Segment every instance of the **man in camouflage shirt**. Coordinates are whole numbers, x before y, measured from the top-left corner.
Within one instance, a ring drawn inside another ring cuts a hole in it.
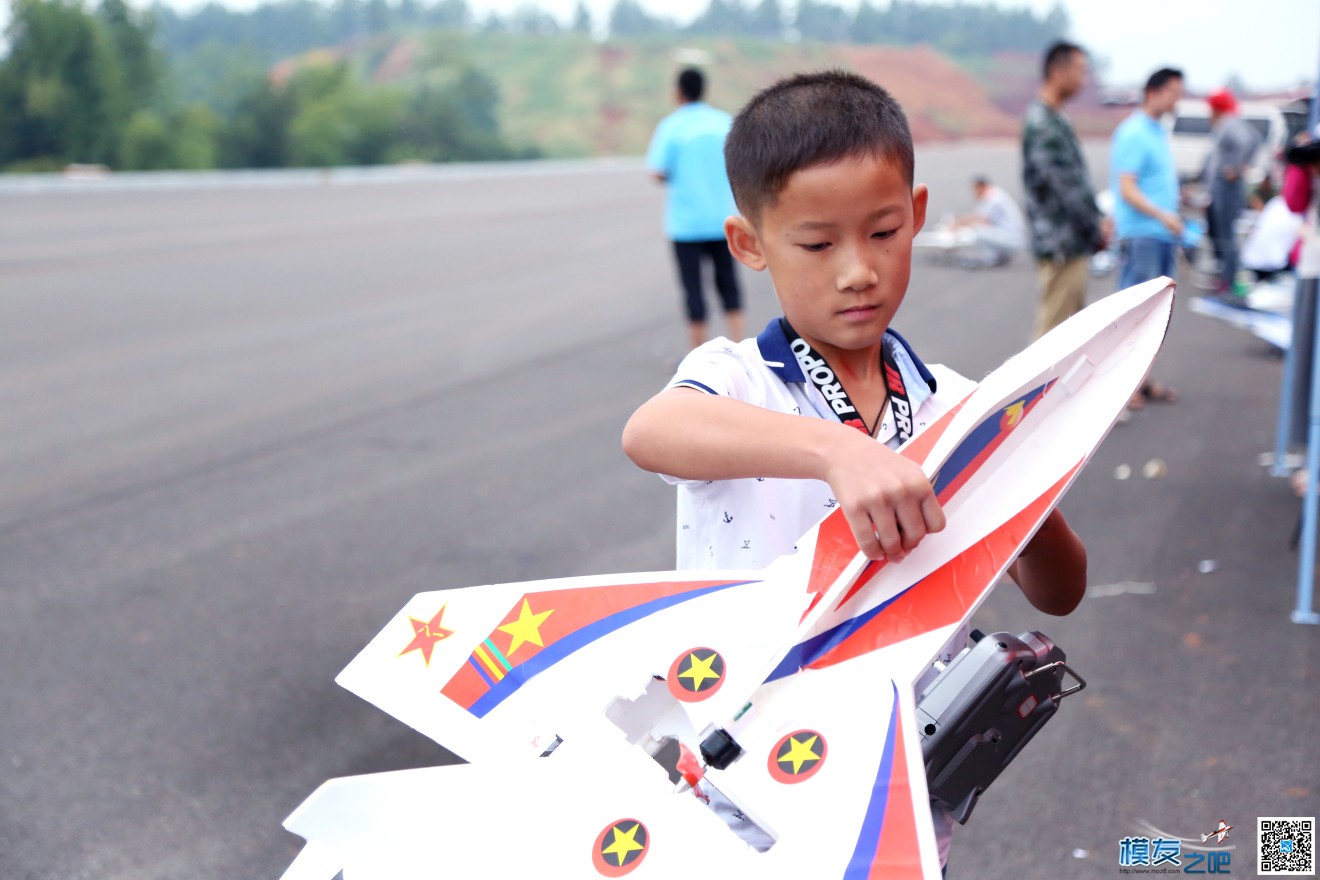
[[[1113,224],[1099,213],[1084,158],[1070,123],[1062,113],[1063,104],[1079,93],[1085,84],[1088,64],[1086,54],[1078,45],[1060,41],[1049,48],[1044,59],[1044,81],[1037,99],[1027,108],[1023,133],[1023,180],[1033,250],[1037,259],[1040,296],[1034,333],[1038,337],[1085,306],[1089,255],[1107,246]]]

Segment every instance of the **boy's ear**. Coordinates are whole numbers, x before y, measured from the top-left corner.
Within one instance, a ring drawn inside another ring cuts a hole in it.
[[[755,271],[760,271],[766,268],[766,261],[760,245],[759,237],[753,225],[743,216],[732,216],[725,219],[724,230],[730,251],[737,260]]]
[[[912,197],[914,224],[913,234],[919,233],[924,226],[926,218],[928,199],[928,187],[922,183],[914,186]]]

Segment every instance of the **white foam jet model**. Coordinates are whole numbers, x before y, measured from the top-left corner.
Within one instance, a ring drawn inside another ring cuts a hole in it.
[[[1058,327],[985,378],[963,402],[906,444],[900,452],[923,466],[949,522],[898,564],[874,563],[861,555],[840,510],[828,515],[799,541],[797,552],[756,571],[669,572],[561,579],[435,591],[416,595],[338,677],[339,683],[455,752],[471,763],[329,780],[288,817],[286,828],[308,840],[285,880],[367,880],[427,876],[677,877],[694,870],[705,876],[775,878],[939,878],[940,870],[914,706],[913,682],[981,602],[1060,498],[1146,376],[1164,338],[1173,302],[1173,282],[1161,278],[1109,296]],[[696,790],[728,805],[724,819],[683,786],[675,787],[652,755],[669,739],[681,744]],[[703,739],[722,729],[743,751],[726,769],[692,766]]]

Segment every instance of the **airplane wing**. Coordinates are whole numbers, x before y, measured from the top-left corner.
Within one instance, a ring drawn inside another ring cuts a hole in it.
[[[582,865],[581,876],[668,876],[695,853],[702,871],[742,867],[762,876],[939,877],[939,869],[914,710],[913,683],[947,639],[970,617],[1079,472],[1151,367],[1171,315],[1173,284],[1162,278],[1108,297],[1054,330],[985,379],[961,404],[902,450],[922,464],[946,510],[949,527],[927,539],[900,564],[878,564],[863,558],[837,510],[805,535],[797,552],[758,572],[665,573],[543,581],[419,594],[339,676],[340,683],[472,761],[472,765],[329,781],[285,823],[309,845],[285,877],[326,877],[327,866],[344,866],[346,879],[397,876],[426,849],[441,849],[461,865],[512,866],[530,852],[533,865]],[[693,749],[715,727],[727,729],[744,753],[724,770],[707,768],[705,780],[774,843],[763,853],[749,847],[689,794],[675,795],[651,754],[668,738]],[[506,815],[514,804],[520,820],[512,840]]]
[[[566,740],[547,759],[449,766],[338,779],[323,784],[285,823],[310,844],[285,875],[285,880],[327,880],[342,869],[344,880],[381,880],[413,876],[422,869],[442,877],[518,876],[617,877],[636,871],[638,877],[672,878],[694,871],[703,875],[769,878],[863,877],[883,868],[885,877],[940,876],[929,807],[914,808],[908,780],[923,778],[920,747],[910,729],[911,705],[900,705],[898,692],[884,677],[881,664],[867,659],[812,673],[817,679],[803,690],[802,710],[815,726],[754,742],[739,763],[757,771],[774,790],[748,810],[774,839],[764,853],[749,847],[690,791],[675,791],[663,768],[621,737],[588,735]],[[858,700],[840,701],[839,693],[857,694]],[[878,862],[876,852],[899,861]]]
[[[1278,349],[1286,352],[1291,344],[1293,324],[1291,314],[1281,314],[1275,311],[1228,304],[1210,297],[1201,296],[1190,299],[1189,307],[1193,312],[1211,317],[1248,332]]]

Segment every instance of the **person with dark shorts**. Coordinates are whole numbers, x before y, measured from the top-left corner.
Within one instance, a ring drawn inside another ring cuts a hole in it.
[[[725,315],[729,338],[739,342],[743,337],[741,293],[733,261],[724,234],[724,221],[737,213],[724,165],[724,142],[732,121],[730,115],[703,102],[705,79],[698,69],[685,69],[677,79],[676,97],[679,107],[661,121],[652,138],[647,156],[647,165],[653,176],[667,187],[665,230],[672,243],[684,294],[692,348],[706,342],[706,308],[701,267],[707,259],[713,266],[714,282]]]

